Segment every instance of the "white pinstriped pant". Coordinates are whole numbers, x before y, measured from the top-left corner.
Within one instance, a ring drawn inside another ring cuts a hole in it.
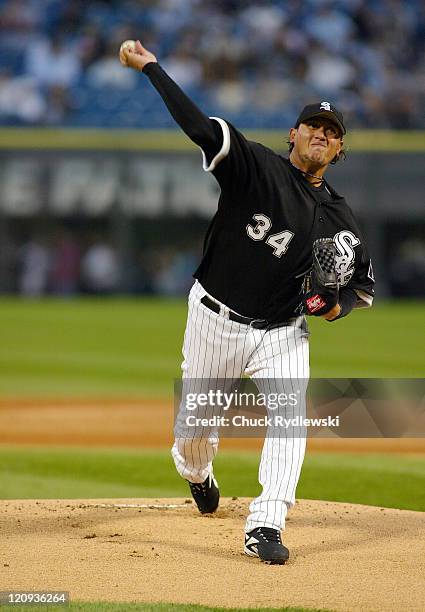
[[[279,391],[291,392],[291,384],[298,385],[303,380],[306,386],[309,375],[309,358],[308,333],[302,325],[304,318],[299,316],[291,325],[270,330],[261,330],[229,320],[227,307],[222,304],[219,315],[201,304],[201,297],[208,295],[197,280],[189,293],[189,309],[183,349],[184,360],[182,364],[183,384],[190,384],[190,379],[238,379],[244,374],[252,377],[260,392],[270,393],[270,380],[278,380],[283,386]],[[250,505],[250,511],[245,528],[246,532],[260,526],[284,529],[287,511],[295,504],[295,493],[305,452],[306,438],[304,434],[300,437],[265,437],[259,469],[259,481],[262,486],[262,492]],[[177,470],[182,477],[192,482],[203,482],[212,471],[212,463],[218,449],[218,436],[210,433],[208,437],[191,437],[187,435],[176,437],[171,451]],[[305,416],[305,386],[297,406],[284,408],[283,417]],[[179,412],[183,416],[183,406]]]

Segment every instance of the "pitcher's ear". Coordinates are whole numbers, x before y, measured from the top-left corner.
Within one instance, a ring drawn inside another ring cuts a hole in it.
[[[289,143],[294,143],[295,138],[297,133],[297,129],[295,128],[291,128],[289,134]]]

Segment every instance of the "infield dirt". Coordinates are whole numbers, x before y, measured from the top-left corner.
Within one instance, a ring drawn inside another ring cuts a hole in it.
[[[172,443],[174,413],[172,401],[163,399],[95,398],[0,398],[0,443],[6,444],[94,446],[114,446],[144,448],[169,448]],[[316,451],[373,452],[392,452],[425,453],[425,438],[339,438],[328,430],[318,432],[317,437],[308,439],[308,449]],[[220,444],[222,449],[242,449],[246,450],[261,449],[263,441],[259,438],[223,439]]]
[[[41,590],[67,590],[72,601],[121,601],[191,603],[230,607],[299,605],[345,611],[417,611],[425,609],[424,558],[425,513],[319,501],[299,501],[291,512],[284,539],[291,552],[290,561],[284,566],[268,566],[244,555],[242,551],[243,528],[248,499],[224,500],[215,516],[200,516],[190,499],[111,500],[0,501],[0,589]]]
[[[40,500],[0,501],[0,590],[65,590],[70,592],[71,600],[90,601],[194,603],[228,607],[302,606],[347,611],[421,611],[425,609],[425,513],[332,502],[299,500],[289,516],[284,541],[292,553],[286,566],[268,566],[243,555],[243,529],[249,501],[245,499],[223,499],[215,516],[200,516],[191,500],[167,499],[101,500]],[[73,400],[1,399],[0,404],[0,442],[10,444],[157,447],[170,446],[172,433],[173,411],[169,402],[149,400]],[[321,438],[309,440],[310,449],[319,450],[425,452],[425,439],[356,439]],[[224,448],[261,448],[260,439],[223,440]]]

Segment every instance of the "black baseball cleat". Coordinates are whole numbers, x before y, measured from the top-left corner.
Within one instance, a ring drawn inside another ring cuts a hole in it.
[[[220,496],[217,482],[211,473],[203,483],[193,483],[188,481],[193,498],[195,501],[199,510],[202,514],[213,513],[218,507]]]
[[[249,556],[258,557],[264,562],[270,564],[284,564],[289,558],[289,550],[283,545],[281,540],[280,531],[276,529],[265,527],[259,527],[245,534],[245,541],[244,552]]]

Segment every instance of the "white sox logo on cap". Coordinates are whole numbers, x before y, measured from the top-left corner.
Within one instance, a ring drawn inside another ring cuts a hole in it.
[[[327,117],[335,123],[337,124],[341,131],[342,135],[346,134],[346,129],[344,125],[343,115],[328,101],[321,101],[305,106],[301,112],[294,126],[296,129],[302,123],[317,116],[323,116]]]

